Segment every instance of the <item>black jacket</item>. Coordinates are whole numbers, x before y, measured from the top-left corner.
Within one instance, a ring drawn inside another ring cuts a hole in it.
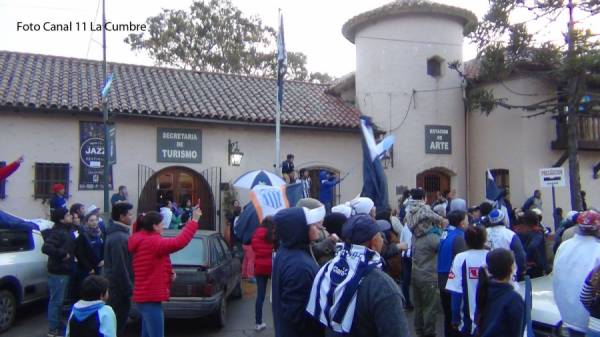
[[[133,275],[131,261],[131,256],[128,250],[128,240],[130,235],[129,226],[111,220],[107,229],[107,234],[104,249],[104,261],[103,274],[109,281],[109,292],[112,297],[125,297],[130,298],[132,294],[133,284]]]
[[[42,252],[48,256],[47,267],[48,272],[52,274],[65,275],[72,275],[75,251],[75,236],[68,226],[60,225],[56,225],[51,229],[44,233],[44,243],[42,247]],[[65,259],[68,254],[69,258]]]
[[[386,274],[382,270],[375,269],[364,277],[357,292],[357,299],[355,312],[351,330],[349,334],[343,336],[358,337],[406,337],[410,335],[406,318],[403,308],[403,297],[396,283]],[[341,336],[328,328],[326,332],[326,337]]]

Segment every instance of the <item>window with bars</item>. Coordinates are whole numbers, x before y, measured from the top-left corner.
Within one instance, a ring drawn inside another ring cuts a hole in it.
[[[0,181],[0,199],[5,199],[6,197],[6,179],[4,179]],[[0,161],[0,168],[7,166],[5,161]]]
[[[37,199],[50,199],[54,193],[52,189],[53,185],[59,183],[65,185],[65,195],[69,196],[69,177],[70,165],[67,163],[35,163],[34,197]]]
[[[510,186],[509,174],[509,170],[505,169],[491,169],[490,172],[497,186],[503,189],[508,189]]]

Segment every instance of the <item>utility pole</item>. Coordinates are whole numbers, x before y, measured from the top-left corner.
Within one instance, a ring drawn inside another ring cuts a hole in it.
[[[579,118],[578,113],[578,107],[581,96],[582,75],[576,66],[577,58],[575,47],[575,34],[573,15],[574,6],[573,0],[569,0],[568,5],[569,14],[568,33],[567,69],[574,73],[570,74],[568,82],[568,100],[567,123],[567,146],[569,173],[571,208],[578,211],[582,209],[581,187],[580,176],[580,170],[578,158],[578,139],[577,130]]]
[[[104,158],[103,175],[104,211],[107,216],[110,212],[109,205],[109,174],[110,170],[109,155],[110,148],[108,126],[108,96],[103,94],[102,101],[103,120],[104,136]],[[107,81],[107,73],[106,50],[106,23],[105,0],[102,0],[102,37],[103,41],[102,45],[103,49],[103,81]]]

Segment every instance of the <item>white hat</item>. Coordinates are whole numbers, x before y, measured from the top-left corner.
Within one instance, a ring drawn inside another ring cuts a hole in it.
[[[374,207],[374,203],[370,198],[366,197],[360,197],[350,201],[350,207],[354,210],[355,214],[366,214],[368,215],[373,208]]]
[[[88,216],[89,215],[97,210],[101,209],[100,208],[92,204],[85,208],[85,211],[84,216]]]
[[[312,209],[311,209],[304,207],[303,208],[305,214],[307,225],[310,225],[318,223],[324,220],[326,213],[325,207],[324,206],[320,206],[320,207]]]
[[[349,219],[352,214],[352,208],[349,206],[345,204],[341,204],[331,208],[331,212],[334,213],[339,213],[344,214],[345,217]]]

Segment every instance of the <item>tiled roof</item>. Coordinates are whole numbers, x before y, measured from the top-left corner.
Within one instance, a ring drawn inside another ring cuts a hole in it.
[[[402,15],[415,14],[444,16],[454,18],[460,21],[464,27],[464,35],[468,34],[475,26],[477,22],[477,18],[471,11],[461,8],[442,4],[426,0],[396,0],[385,5],[358,15],[352,18],[343,25],[342,30],[343,35],[351,42],[354,43],[355,37],[357,32],[364,27],[386,18],[397,17]]]
[[[108,63],[108,73],[114,73],[114,80],[109,97],[109,112],[133,115],[155,115],[176,118],[180,117],[256,123],[274,123],[276,92],[276,79],[214,73],[114,63]],[[78,112],[101,111],[100,91],[102,86],[102,63],[98,61],[4,51],[0,51],[0,108],[4,109],[17,107],[43,110],[54,109]],[[342,100],[326,93],[327,85],[290,81],[286,81],[283,111],[281,121],[284,125],[342,128],[358,128],[359,111],[345,104]]]

